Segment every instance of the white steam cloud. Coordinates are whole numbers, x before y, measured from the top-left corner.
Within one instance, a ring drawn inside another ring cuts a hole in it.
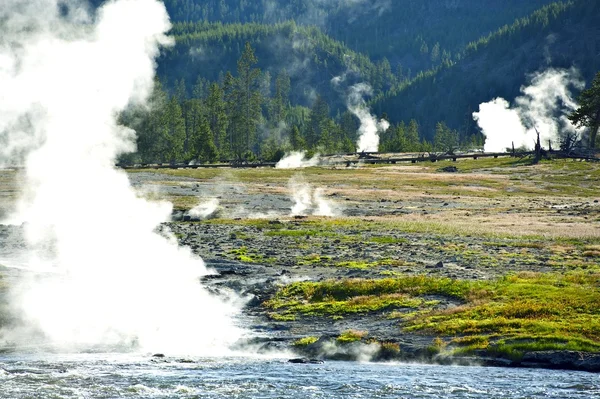
[[[348,110],[360,120],[360,126],[358,131],[357,152],[378,152],[380,140],[380,133],[385,132],[390,126],[389,122],[383,119],[379,121],[370,111],[364,97],[372,95],[372,87],[365,83],[361,83],[351,86],[348,93],[347,102]],[[337,87],[346,80],[346,74],[332,78],[332,84]]]
[[[379,150],[380,132],[385,132],[390,126],[388,122],[382,119],[378,121],[376,117],[371,114],[364,99],[364,95],[372,95],[372,88],[368,85],[364,83],[360,83],[351,87],[350,94],[348,100],[348,108],[355,116],[359,118],[361,124],[358,131],[359,135],[357,143],[357,152],[376,152]]]
[[[514,142],[515,148],[524,147],[530,149],[534,147],[537,140],[537,128],[543,146],[550,140],[557,145],[561,134],[567,132],[577,134],[581,133],[581,129],[576,129],[566,116],[578,107],[573,99],[570,88],[582,89],[584,84],[576,70],[550,69],[531,77],[530,85],[521,88],[522,96],[516,98],[512,106],[504,98],[496,98],[490,102],[481,104],[479,112],[474,113],[473,117],[486,137],[485,152],[501,152],[511,147]]]
[[[325,198],[323,194],[324,190],[321,188],[314,189],[299,176],[293,176],[288,183],[288,187],[293,203],[291,210],[291,216],[304,216],[308,215],[330,217],[341,216],[341,210],[337,207],[335,203]]]
[[[2,32],[0,39],[0,163],[21,163],[25,166],[23,190],[16,217],[25,223],[26,238],[31,252],[41,251],[49,273],[22,283],[14,293],[11,303],[25,326],[19,331],[2,331],[2,340],[20,343],[31,338],[30,332],[41,333],[44,342],[66,349],[83,346],[135,344],[145,350],[204,354],[220,350],[239,336],[230,318],[235,309],[210,295],[200,286],[199,277],[207,273],[202,261],[156,232],[160,223],[170,220],[171,204],[148,202],[137,196],[130,186],[127,175],[113,167],[118,154],[134,150],[134,132],[117,124],[116,115],[131,104],[143,104],[152,90],[156,57],[160,47],[172,43],[165,34],[171,27],[164,5],[156,0],[110,0],[92,16],[76,2],[57,0],[7,0],[0,9]]]
[[[188,215],[196,219],[205,219],[214,215],[218,211],[220,202],[217,198],[212,198],[208,200],[199,204],[195,207],[188,211]]]
[[[308,159],[306,157],[306,152],[302,151],[298,152],[292,152],[288,154],[276,164],[276,169],[297,169],[318,166],[321,160],[319,154],[314,155],[312,158]]]

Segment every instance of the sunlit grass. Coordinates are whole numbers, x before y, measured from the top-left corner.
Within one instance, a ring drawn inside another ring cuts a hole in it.
[[[378,235],[382,231],[393,231],[405,234],[431,234],[454,237],[459,236],[475,236],[488,239],[487,243],[497,242],[499,246],[520,247],[537,247],[551,243],[572,243],[592,245],[597,239],[597,234],[586,230],[578,231],[575,225],[571,230],[563,230],[556,234],[531,234],[528,230],[522,231],[518,225],[511,228],[500,229],[495,226],[488,226],[475,223],[458,223],[454,220],[417,220],[405,218],[361,217],[346,217],[342,218],[312,218],[300,221],[286,220],[274,224],[268,220],[260,219],[251,220],[213,219],[204,223],[220,225],[230,225],[251,226],[265,231],[265,235],[275,237],[302,237],[309,236],[334,237],[339,238],[343,241],[358,241],[382,244],[403,243],[407,242],[406,238],[382,237]]]
[[[416,310],[403,320],[405,332],[424,332],[442,337],[450,337],[452,342],[463,352],[478,349],[520,353],[527,350],[541,350],[549,348],[559,348],[571,350],[600,351],[600,309],[597,305],[600,301],[600,273],[581,273],[557,274],[521,273],[490,281],[468,281],[420,276],[391,278],[371,280],[363,279],[349,279],[340,281],[304,282],[291,284],[283,288],[265,305],[277,314],[293,316],[308,316],[375,312],[404,308]],[[432,295],[449,298],[462,304],[443,310],[436,310],[436,301],[426,301],[423,297]]]
[[[319,338],[314,336],[310,336],[299,339],[292,344],[297,347],[303,347],[308,346],[313,344],[319,340]]]
[[[484,158],[476,160],[465,159],[454,162],[423,163],[414,165],[408,164],[400,166],[374,166],[355,168],[329,168],[315,167],[302,170],[284,170],[269,168],[243,169],[167,169],[157,170],[161,174],[205,181],[215,179],[221,179],[248,184],[272,184],[285,187],[288,180],[299,173],[310,183],[328,187],[341,186],[349,188],[357,188],[362,192],[377,190],[429,191],[437,195],[460,195],[487,198],[495,198],[521,196],[528,197],[550,193],[554,196],[596,196],[600,194],[600,189],[596,183],[600,178],[600,166],[594,163],[565,160],[545,161],[537,165],[531,165],[531,159],[507,158]],[[459,173],[440,173],[439,169],[449,164],[458,167]],[[135,173],[139,171],[133,170],[129,173]]]
[[[355,330],[346,330],[339,335],[336,340],[340,343],[350,343],[360,341],[364,339],[368,334],[369,333],[365,331]]]

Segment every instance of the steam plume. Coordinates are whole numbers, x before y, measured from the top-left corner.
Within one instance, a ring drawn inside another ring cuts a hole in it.
[[[48,261],[45,266],[51,273],[32,281],[23,281],[12,301],[13,307],[27,328],[43,335],[45,341],[60,347],[100,345],[120,345],[137,342],[143,349],[204,354],[238,337],[229,317],[235,309],[211,296],[199,285],[198,277],[208,272],[201,261],[156,233],[156,227],[170,218],[171,204],[149,203],[135,195],[125,174],[112,167],[120,154],[134,150],[134,132],[117,124],[116,115],[131,104],[143,104],[152,89],[156,56],[160,47],[171,43],[165,34],[170,26],[164,5],[156,0],[116,0],[108,2],[93,17],[75,1],[49,0],[8,0],[0,10],[3,32],[0,43],[0,143],[2,163],[23,162],[25,167],[25,185],[16,217],[26,223],[26,238],[31,251],[39,250]],[[4,340],[28,339],[23,330],[15,333],[4,331]]]
[[[276,169],[296,169],[317,166],[320,164],[320,156],[317,154],[308,160],[306,157],[306,152],[302,151],[300,152],[292,152],[288,154],[276,164]]]
[[[474,113],[473,117],[478,123],[483,133],[486,137],[485,152],[501,152],[511,147],[512,143],[517,147],[533,148],[537,137],[536,128],[540,133],[542,144],[550,140],[557,144],[561,132],[580,133],[570,122],[566,116],[578,107],[570,92],[571,88],[583,89],[584,84],[580,79],[577,70],[548,69],[531,77],[529,86],[521,88],[522,96],[516,98],[512,106],[504,98],[496,98],[490,102],[481,104],[479,112]]]
[[[215,214],[219,207],[219,200],[216,198],[212,198],[202,203],[191,209],[188,213],[192,218],[199,219],[205,219]]]
[[[385,119],[379,120],[370,113],[369,109],[364,97],[372,95],[372,87],[365,83],[359,83],[350,87],[348,92],[347,103],[348,110],[360,120],[360,126],[358,131],[357,152],[377,152],[379,149],[380,133],[387,131],[390,125]],[[340,86],[346,80],[347,74],[335,77],[331,80],[332,84],[336,87]]]
[[[340,209],[331,201],[324,198],[322,188],[313,189],[301,176],[293,176],[288,183],[288,188],[294,203],[291,210],[291,216],[302,216],[309,215],[331,217],[339,216],[341,213]]]

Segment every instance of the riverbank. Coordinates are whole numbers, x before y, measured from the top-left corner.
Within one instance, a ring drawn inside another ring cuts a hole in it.
[[[205,171],[168,171],[158,183],[168,197],[185,209],[186,189],[196,189],[221,201],[211,220],[173,223],[170,227],[181,243],[190,247],[223,275],[209,279],[208,284],[225,286],[253,296],[245,311],[253,321],[252,328],[259,337],[252,342],[262,348],[292,348],[301,356],[331,359],[425,361],[429,362],[555,368],[600,371],[600,327],[598,315],[600,266],[600,168],[595,164],[560,160],[532,166],[525,160],[471,160],[431,165],[372,167],[353,169],[313,168],[302,171],[280,170],[232,171],[225,177]],[[314,189],[321,188],[330,208],[338,211],[334,217],[289,216],[294,204],[294,182],[300,180]],[[149,179],[145,172],[135,178]]]
[[[569,160],[551,161],[532,166],[524,159],[489,159],[403,166],[344,168],[313,168],[302,170],[193,170],[129,171],[129,177],[141,196],[174,202],[176,221],[167,225],[178,241],[203,258],[220,275],[207,277],[204,281],[215,293],[227,288],[250,298],[242,314],[243,324],[250,329],[254,337],[243,344],[259,351],[290,349],[305,357],[344,360],[390,360],[553,368],[600,371],[600,287],[600,165]]]

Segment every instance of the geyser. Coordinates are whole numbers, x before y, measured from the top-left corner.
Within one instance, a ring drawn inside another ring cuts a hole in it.
[[[297,169],[318,166],[321,162],[319,154],[315,154],[312,158],[308,159],[306,157],[306,151],[299,151],[297,152],[286,153],[284,157],[276,165],[276,169]]]
[[[324,197],[324,190],[320,188],[313,189],[313,187],[307,183],[301,175],[294,175],[288,182],[288,187],[293,203],[290,216],[305,216],[311,214],[315,216],[332,217],[341,215],[341,210],[331,201]]]
[[[368,84],[361,83],[355,85],[350,88],[350,93],[348,99],[348,108],[360,121],[360,125],[358,133],[357,152],[376,152],[379,150],[380,132],[386,132],[390,125],[385,119],[379,120],[371,114],[365,101],[363,96],[372,94],[372,89]]]
[[[171,40],[165,35],[170,25],[164,5],[156,0],[110,0],[92,15],[76,1],[52,0],[9,0],[0,10],[2,33],[0,40],[0,144],[0,163],[23,163],[25,186],[13,219],[23,222],[33,265],[35,253],[47,272],[35,278],[22,281],[12,295],[12,308],[22,322],[18,331],[2,331],[4,342],[26,344],[35,335],[55,347],[69,349],[101,345],[129,345],[134,342],[138,348],[174,353],[201,354],[219,353],[238,337],[239,332],[232,324],[233,305],[208,294],[199,284],[199,277],[207,273],[203,262],[158,233],[156,227],[170,218],[171,204],[146,202],[133,191],[126,174],[113,168],[118,155],[134,150],[135,132],[118,125],[116,116],[130,105],[144,103],[153,87],[155,62],[160,46],[169,45]]]
[[[371,96],[373,93],[372,87],[365,83],[360,83],[350,86],[347,90],[347,96],[346,101],[348,110],[359,119],[360,123],[358,131],[358,138],[356,144],[356,148],[358,152],[378,152],[380,140],[380,133],[387,131],[390,126],[389,122],[384,119],[378,120],[376,116],[372,115],[365,100],[365,96]],[[331,82],[334,87],[339,88],[347,80],[347,72],[339,76],[334,77]]]
[[[575,128],[566,116],[578,107],[572,96],[570,88],[583,89],[584,83],[579,78],[579,73],[575,70],[549,69],[543,72],[535,74],[530,77],[530,84],[521,88],[522,95],[516,98],[513,105],[503,98],[497,98],[487,103],[481,104],[479,112],[473,113],[473,117],[486,137],[485,152],[502,152],[513,145],[517,148],[522,147],[529,149],[534,148],[538,131],[543,145],[553,142],[557,148],[561,133],[570,133],[574,136],[579,135],[583,130]]]

